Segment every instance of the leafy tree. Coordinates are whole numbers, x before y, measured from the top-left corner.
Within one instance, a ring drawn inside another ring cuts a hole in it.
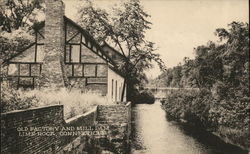
[[[151,23],[146,19],[150,17],[143,9],[139,0],[131,0],[122,3],[119,8],[112,8],[112,14],[110,14],[105,10],[99,8],[95,8],[91,2],[87,0],[87,6],[86,4],[79,9],[80,18],[79,16],[79,23],[86,29],[100,42],[105,41],[114,44],[119,50],[126,58],[123,65],[119,66],[125,74],[125,82],[128,86],[128,92],[130,92],[135,88],[134,86],[140,84],[142,80],[146,80],[144,70],[152,67],[151,61],[155,61],[159,64],[160,68],[164,69],[164,65],[158,54],[153,53],[156,49],[153,42],[147,41],[145,38],[145,34],[146,30],[150,29]],[[124,85],[123,92],[124,96],[125,87]],[[127,93],[128,97],[129,99],[129,93]]]
[[[0,11],[0,28],[4,31],[11,32],[14,30],[20,29],[19,28],[19,27],[23,27],[29,25],[31,24],[29,23],[34,23],[36,19],[36,15],[39,11],[44,9],[43,0],[3,0],[2,2],[1,0]]]
[[[1,43],[0,50],[0,57],[1,61],[10,58],[10,57],[26,47],[31,44],[32,36],[30,35],[31,31],[31,24],[33,27],[33,24],[38,23],[37,17],[39,13],[40,15],[43,13],[45,5],[43,0],[3,0],[2,2],[1,0],[0,11],[0,45]]]
[[[196,55],[194,59],[184,58],[184,64],[178,66],[168,70],[169,73],[165,75],[166,82],[170,82],[169,81],[170,76],[172,80],[172,86],[180,87],[181,86],[187,86],[190,82],[193,87],[197,86],[197,87],[201,88],[214,89],[214,87],[227,87],[224,89],[229,90],[228,86],[236,89],[236,87],[241,87],[241,89],[245,89],[244,94],[248,92],[246,85],[249,85],[249,33],[249,27],[248,23],[233,22],[229,25],[229,29],[222,28],[216,29],[215,33],[219,38],[221,42],[217,43],[210,41],[205,45],[198,46],[194,50]],[[181,73],[177,73],[179,69],[181,69]],[[175,77],[172,78],[173,73]],[[176,81],[179,82],[181,83],[176,83]],[[181,77],[181,80],[178,79]]]
[[[9,58],[13,55],[19,52],[19,50],[20,50],[26,47],[32,43],[31,40],[34,40],[33,36],[26,30],[22,28],[17,29],[19,30],[13,30],[12,33],[9,33],[4,31],[0,33],[0,45],[1,43],[0,50],[0,59],[3,60],[5,60]],[[0,62],[1,64],[1,61]]]
[[[250,107],[249,102],[250,98],[249,87],[249,23],[233,22],[228,25],[229,29],[222,28],[216,29],[215,33],[219,38],[221,42],[215,43],[210,41],[205,45],[199,46],[195,49],[196,57],[192,60],[185,58],[184,60],[184,64],[180,66],[181,70],[182,80],[190,80],[197,84],[200,89],[201,90],[188,93],[184,89],[168,96],[167,101],[164,105],[167,112],[178,118],[183,118],[182,115],[188,120],[199,120],[194,123],[200,123],[207,128],[213,127],[212,129],[233,142],[249,149],[249,145],[247,142],[250,135],[249,130],[249,124],[250,120],[249,115],[249,111]],[[171,72],[162,77],[168,82],[169,77],[172,77],[172,73],[176,73],[175,68],[167,70]],[[177,87],[184,83],[182,81],[179,85],[175,84]],[[175,77],[172,78],[173,82],[175,81]]]

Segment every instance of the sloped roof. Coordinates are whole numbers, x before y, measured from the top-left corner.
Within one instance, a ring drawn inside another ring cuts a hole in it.
[[[106,42],[104,40],[104,43],[100,46],[104,47],[107,46],[109,48],[115,52],[113,53],[115,53],[119,56],[125,59],[128,57],[126,57],[121,53],[115,49],[115,48],[111,46]]]
[[[64,17],[64,21],[69,23],[73,25],[75,27],[88,38],[91,42],[92,43],[98,48],[102,55],[99,55],[99,53],[97,52],[93,52],[95,53],[105,60],[106,61],[113,65],[114,67],[109,66],[111,69],[120,75],[124,77],[124,74],[118,69],[116,64],[109,55],[108,55],[103,51],[102,47],[88,32],[79,25],[72,20],[65,16]],[[30,45],[25,48],[21,50],[16,54],[7,59],[3,60],[2,64],[4,65],[6,64],[12,59],[16,57],[21,54],[35,44],[37,42],[32,42]],[[45,22],[44,21],[33,25],[32,28],[34,31],[38,31],[44,27],[45,26]],[[113,48],[113,50],[119,54],[124,57],[123,55]],[[106,55],[104,56],[108,58],[106,59],[101,56],[104,55]],[[108,47],[112,48],[111,46]],[[107,42],[106,45],[108,45]]]
[[[2,63],[3,65],[7,64],[10,60],[18,56],[19,55],[20,55],[25,51],[37,43],[34,42],[32,43],[26,47],[20,50],[20,51],[6,59],[4,59]]]
[[[111,58],[110,56],[105,53],[102,49],[102,48],[96,40],[85,30],[79,25],[72,20],[65,16],[64,17],[65,22],[68,22],[74,26],[90,40],[91,42],[92,43],[98,48],[101,53],[106,56],[108,60],[104,59],[101,55],[98,56],[100,56],[106,61],[112,63],[110,64],[115,65],[115,63]],[[20,50],[17,54],[15,54],[9,58],[4,60],[3,63],[4,64],[6,63],[15,57],[19,55],[35,44],[35,42],[32,42],[30,45],[25,48]],[[41,22],[37,24],[35,24],[31,27],[34,29],[34,31],[38,31],[45,26],[45,22]],[[94,52],[97,54],[99,53]]]
[[[104,52],[102,48],[99,44],[93,37],[93,36],[90,35],[89,32],[84,29],[79,25],[72,20],[65,16],[64,17],[65,21],[70,23],[75,26],[78,30],[86,36],[87,36],[87,37],[92,43],[96,45],[100,52],[108,58],[108,63],[109,61],[112,65],[116,65],[114,61]],[[106,59],[103,60],[107,61]],[[97,52],[96,54],[98,54]]]

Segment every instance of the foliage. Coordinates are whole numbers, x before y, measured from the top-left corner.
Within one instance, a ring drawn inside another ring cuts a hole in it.
[[[141,83],[140,81],[145,81],[145,77],[144,70],[152,67],[151,61],[156,61],[162,69],[164,65],[158,54],[152,53],[156,49],[153,42],[147,41],[145,38],[145,34],[146,30],[150,29],[151,23],[146,19],[150,17],[143,9],[139,0],[130,0],[124,2],[120,4],[120,7],[112,8],[112,12],[110,14],[105,10],[96,7],[89,1],[83,6],[79,8],[79,23],[95,37],[100,43],[105,41],[115,45],[123,55],[123,56],[127,57],[122,66],[119,66],[122,71],[126,76],[125,81],[128,85],[128,92],[132,91],[135,87]],[[130,99],[130,93],[128,93],[128,99]],[[123,95],[124,93],[124,88],[123,89]]]
[[[1,0],[0,11],[0,45],[1,43],[0,50],[0,59],[5,60],[16,54],[27,47],[27,46],[31,44],[34,39],[31,35],[31,30],[32,25],[39,22],[42,18],[42,14],[44,14],[44,11],[45,5],[43,0],[3,0],[2,2]]]
[[[222,100],[218,100],[213,97],[211,92],[205,89],[200,90],[198,91],[181,89],[170,94],[167,97],[163,102],[163,107],[166,111],[170,117],[173,117],[177,119],[183,119],[189,122],[204,128],[217,132],[223,136],[227,136],[227,138],[243,146],[249,146],[245,142],[250,135],[249,132],[249,126],[250,120],[248,111],[250,107],[249,102],[249,98],[247,101],[243,98],[231,99],[233,98],[223,98]],[[244,134],[248,136],[245,136],[239,134]],[[234,133],[236,132],[243,132],[241,133]],[[223,130],[229,130],[227,131],[221,131]],[[235,131],[228,131],[233,130]]]
[[[58,91],[44,90],[34,90],[30,93],[32,97],[34,94],[39,101],[40,99],[39,106],[45,106],[53,104],[60,104],[64,105],[64,112],[65,118],[68,118],[84,113],[89,110],[95,106],[108,103],[108,101],[106,97],[100,96],[101,95],[90,91],[82,93],[80,90],[72,90],[70,91],[63,88]]]
[[[37,13],[38,15],[39,11],[43,11],[44,7],[44,1],[42,0],[4,0],[0,3],[2,3],[0,6],[0,26],[1,30],[11,33],[14,30],[16,30],[20,28],[20,27],[24,27],[29,26],[36,21],[37,21]]]
[[[220,84],[226,87],[240,87],[244,89],[244,93],[250,92],[248,90],[249,82],[249,27],[248,23],[233,22],[229,25],[229,29],[227,30],[223,28],[216,29],[215,34],[220,38],[220,43],[217,43],[210,41],[205,45],[198,46],[195,50],[195,59],[184,58],[183,64],[169,69],[158,78],[158,80],[163,80],[166,86],[175,87],[195,87],[212,89],[216,84]]]
[[[148,104],[153,104],[155,102],[155,98],[152,92],[145,90],[140,91],[138,90],[134,90],[131,97],[134,101],[134,103],[139,104],[139,103]]]
[[[21,90],[15,90],[11,88],[5,88],[2,92],[1,109],[1,113],[7,112],[15,110],[26,109],[34,107],[46,106],[56,104],[60,104],[64,105],[64,118],[67,119],[80,114],[84,113],[92,108],[97,105],[103,104],[107,104],[107,100],[106,98],[92,92],[81,93],[80,91],[76,90],[69,91],[65,89],[61,89],[57,91],[45,90],[47,89],[41,90],[31,90],[27,91]]]
[[[27,31],[27,30],[23,28],[18,28],[20,29],[14,30],[13,29],[12,33],[9,33],[4,31],[0,32],[0,45],[1,43],[0,50],[0,59],[4,60],[7,59],[16,54],[21,50],[25,48],[32,43],[32,40],[34,40],[33,36],[28,32]]]
[[[15,90],[11,88],[9,88],[6,82],[3,82],[1,85],[1,104],[0,103],[1,113],[2,113],[11,111],[16,110],[26,109],[31,107],[35,107],[38,102],[38,100],[35,96],[31,96],[27,97],[25,93],[23,91],[19,90]]]
[[[195,49],[196,55],[195,59],[191,60],[186,57],[184,64],[167,71],[166,78],[173,81],[167,83],[180,81],[172,85],[179,87],[186,87],[187,83],[195,83],[196,86],[199,87],[200,91],[178,91],[168,96],[164,104],[164,107],[169,114],[178,119],[183,119],[213,130],[217,132],[222,136],[236,143],[249,148],[250,146],[247,142],[249,135],[249,122],[250,124],[249,111],[250,107],[249,103],[250,99],[249,86],[249,25],[245,23],[232,22],[227,30],[223,28],[217,29],[215,34],[220,38],[221,42],[219,43],[210,42],[206,45],[200,46]],[[180,82],[184,80],[189,82]],[[181,77],[177,76],[181,73]]]

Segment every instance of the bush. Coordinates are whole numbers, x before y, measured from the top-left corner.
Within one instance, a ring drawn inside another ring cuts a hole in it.
[[[64,89],[65,88],[56,91],[46,90],[32,90],[26,91],[20,90],[16,90],[9,88],[4,88],[7,89],[3,91],[1,107],[1,113],[6,112],[8,112],[14,110],[26,109],[34,107],[46,106],[56,104],[60,104],[64,105],[64,118],[67,119],[77,115],[85,113],[87,111],[97,105],[102,104],[107,104],[108,102],[106,98],[90,91],[82,94],[80,90],[71,90],[71,91]]]
[[[1,46],[0,47],[0,59],[7,59],[16,54],[20,51],[25,48],[32,43],[32,40],[34,40],[34,36],[31,35],[30,32],[26,32],[29,30],[22,28],[18,28],[20,29],[14,30],[13,29],[12,33],[4,32],[5,31],[0,31],[0,42]]]
[[[132,96],[132,102],[134,102],[136,104],[153,104],[155,102],[155,98],[152,92],[145,90],[141,91],[135,91]]]
[[[29,95],[27,96],[28,93],[24,93],[24,92],[20,90],[16,90],[11,88],[6,88],[7,85],[3,84],[2,86],[1,97],[1,103],[0,107],[1,113],[7,112],[15,110],[28,109],[26,108],[36,107],[38,106],[38,102],[39,102],[37,98],[33,95],[34,96]]]
[[[248,111],[249,109],[249,97],[231,97],[234,95],[232,94],[227,97],[214,97],[215,94],[205,89],[200,90],[201,91],[180,90],[168,95],[166,99],[161,103],[163,103],[163,107],[171,118],[175,118],[177,120],[183,119],[198,126],[200,126],[208,130],[212,130],[230,140],[234,143],[241,145],[244,147],[250,146],[242,143],[246,142],[249,137],[249,126],[250,120]],[[237,93],[233,90],[228,89],[234,93]],[[229,131],[223,131],[225,130],[231,130]],[[236,132],[242,132],[240,133],[234,133]],[[241,135],[243,134],[248,136]]]

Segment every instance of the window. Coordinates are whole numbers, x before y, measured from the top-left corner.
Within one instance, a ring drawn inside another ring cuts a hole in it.
[[[74,72],[74,76],[79,76],[77,77],[82,76],[83,68],[82,69],[82,64],[73,64]]]
[[[93,46],[93,51],[97,52],[97,50],[95,46]]]
[[[44,45],[37,45],[37,49],[36,60],[38,62],[43,62],[44,56],[45,56]]]
[[[29,76],[30,73],[29,64],[20,64],[20,76]]]
[[[117,101],[117,89],[118,91],[117,86],[117,81],[116,79],[115,86],[115,101]]]
[[[80,62],[80,45],[71,45],[71,62]]]
[[[66,45],[65,54],[65,62],[68,63],[72,62],[75,63],[79,63],[80,61],[80,54],[81,50],[80,52],[81,45],[79,44],[68,44]]]
[[[66,45],[65,58],[65,62],[69,63],[70,61],[70,45]]]
[[[111,91],[111,97],[113,100],[113,86],[114,80],[112,78]]]
[[[82,34],[82,40],[81,41],[82,43],[86,43],[86,39]]]
[[[91,64],[88,64],[84,65],[84,76],[87,77],[95,77],[96,75],[96,65]]]
[[[18,65],[16,64],[9,64],[8,69],[8,75],[13,76],[17,76],[18,74]]]
[[[97,76],[100,77],[106,77],[107,75],[107,70],[108,72],[107,67],[107,65],[103,65],[99,64],[98,66],[97,64]]]

